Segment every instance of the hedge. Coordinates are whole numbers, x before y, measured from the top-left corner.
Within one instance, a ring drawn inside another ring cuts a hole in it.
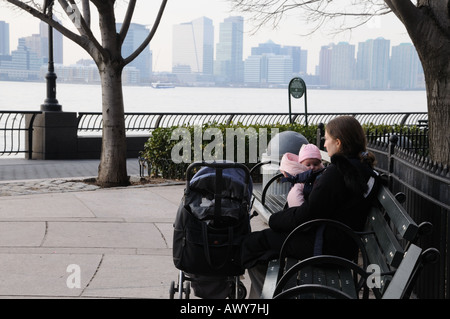
[[[227,125],[214,122],[198,126],[193,125],[175,126],[167,128],[156,128],[152,133],[140,155],[142,160],[147,163],[150,176],[160,176],[167,179],[184,179],[185,172],[189,164],[196,160],[213,159],[231,159],[245,164],[250,168],[260,160],[260,155],[266,150],[260,148],[267,145],[271,138],[270,134],[274,134],[288,130],[300,133],[310,142],[316,144],[318,125],[311,125],[307,126],[295,123],[291,124],[255,125],[244,125],[240,123]],[[383,125],[363,124],[367,136],[376,136],[368,139],[379,139],[387,134],[399,133],[405,135],[405,130],[412,136],[424,136],[423,128]],[[245,138],[239,140],[233,136],[232,159],[227,152],[227,142],[231,141],[226,138],[232,135],[242,133]],[[240,143],[244,142],[245,149],[236,150]],[[259,146],[256,158],[254,150],[255,143]],[[260,137],[266,136],[267,141],[260,141]],[[246,158],[242,158],[243,154],[244,152]]]

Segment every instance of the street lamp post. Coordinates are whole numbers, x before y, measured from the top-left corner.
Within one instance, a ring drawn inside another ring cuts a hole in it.
[[[53,28],[49,24],[48,27],[48,72],[46,75],[47,92],[47,96],[44,102],[41,106],[41,111],[48,112],[57,111],[62,111],[62,106],[58,102],[56,98],[56,81],[57,77],[54,71],[53,46]],[[53,0],[48,1],[46,0],[44,2],[44,15],[47,11],[47,16],[51,18],[53,17],[52,9],[54,2]]]

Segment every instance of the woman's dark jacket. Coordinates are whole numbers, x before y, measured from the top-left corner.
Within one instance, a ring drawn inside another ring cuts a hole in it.
[[[332,219],[343,223],[356,231],[362,230],[369,211],[370,205],[377,188],[378,180],[376,173],[366,164],[361,163],[358,159],[351,159],[338,154],[331,157],[331,162],[316,181],[308,198],[301,206],[289,208],[272,215],[269,220],[269,228],[259,232],[253,232],[244,240],[242,253],[244,266],[249,268],[259,261],[266,261],[277,257],[284,239],[293,229],[305,222],[315,219]],[[323,254],[332,254],[350,258],[354,257],[356,247],[351,240],[334,229],[326,227],[323,237]],[[294,257],[302,259],[312,256],[316,239],[316,231],[312,230],[298,234],[288,249],[288,254]],[[372,176],[376,183],[369,187],[368,182]]]

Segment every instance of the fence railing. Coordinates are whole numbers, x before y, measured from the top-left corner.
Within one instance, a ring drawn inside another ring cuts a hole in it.
[[[382,130],[378,130],[378,129],[373,132],[366,132],[367,140],[374,145],[378,144],[382,144],[386,145],[389,144],[391,136],[395,136],[396,141],[396,145],[407,151],[412,152],[421,156],[429,156],[429,150],[428,127],[413,128],[409,127],[403,127],[396,130],[393,128]]]
[[[427,221],[433,224],[433,230],[430,236],[421,236],[420,246],[424,248],[435,247],[440,250],[440,262],[429,266],[422,272],[415,290],[418,297],[423,299],[450,298],[450,289],[448,282],[450,275],[450,254],[449,250],[450,238],[450,174],[449,167],[431,161],[426,157],[405,149],[398,145],[395,139],[390,140],[391,144],[385,143],[372,139],[375,142],[369,143],[370,150],[376,155],[377,163],[377,169],[389,177],[389,186],[393,193],[401,192],[406,195],[406,201],[402,204],[414,220],[419,223]]]
[[[291,120],[288,113],[125,113],[125,125],[128,132],[146,132],[148,133],[157,128],[187,125],[199,125],[216,122],[221,124],[240,123],[244,125],[257,124],[288,124]],[[350,115],[355,117],[362,124],[367,124],[371,123],[376,124],[397,125],[422,125],[428,120],[428,116],[426,112],[412,113],[400,113],[392,112],[390,113],[312,113],[308,114],[308,124],[313,124],[326,123],[335,117],[342,115]],[[78,128],[79,132],[100,132],[102,129],[102,114],[97,112],[90,113],[79,113],[78,119],[79,123]],[[296,123],[305,124],[305,113],[292,113],[292,122]]]
[[[41,112],[23,111],[0,111],[0,156],[5,155],[15,155],[27,153],[31,154],[31,148],[26,144],[32,145],[32,134],[34,121],[37,114],[41,114]]]
[[[125,113],[125,125],[127,134],[143,134],[149,135],[155,128],[188,125],[201,125],[214,122],[222,124],[240,123],[244,125],[259,124],[286,124],[290,122],[305,124],[305,113],[293,113],[291,119],[288,113]],[[32,142],[33,122],[37,114],[42,112],[12,111],[0,111],[0,156],[4,155],[32,153]],[[370,123],[392,125],[396,124],[405,125],[421,125],[427,121],[428,117],[427,112],[411,113],[392,113],[314,113],[308,114],[308,123],[312,125],[322,123],[326,123],[333,118],[342,115],[352,115],[362,124]],[[78,135],[100,135],[103,127],[102,112],[90,112],[88,113],[78,113]],[[25,136],[29,139],[27,143]]]

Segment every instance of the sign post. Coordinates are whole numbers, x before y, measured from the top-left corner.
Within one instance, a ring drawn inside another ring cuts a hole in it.
[[[294,77],[290,82],[288,87],[289,103],[289,115],[290,123],[292,123],[291,106],[291,97],[293,97],[296,99],[300,99],[304,94],[305,108],[305,125],[308,126],[307,113],[307,89],[304,80],[299,77]]]

